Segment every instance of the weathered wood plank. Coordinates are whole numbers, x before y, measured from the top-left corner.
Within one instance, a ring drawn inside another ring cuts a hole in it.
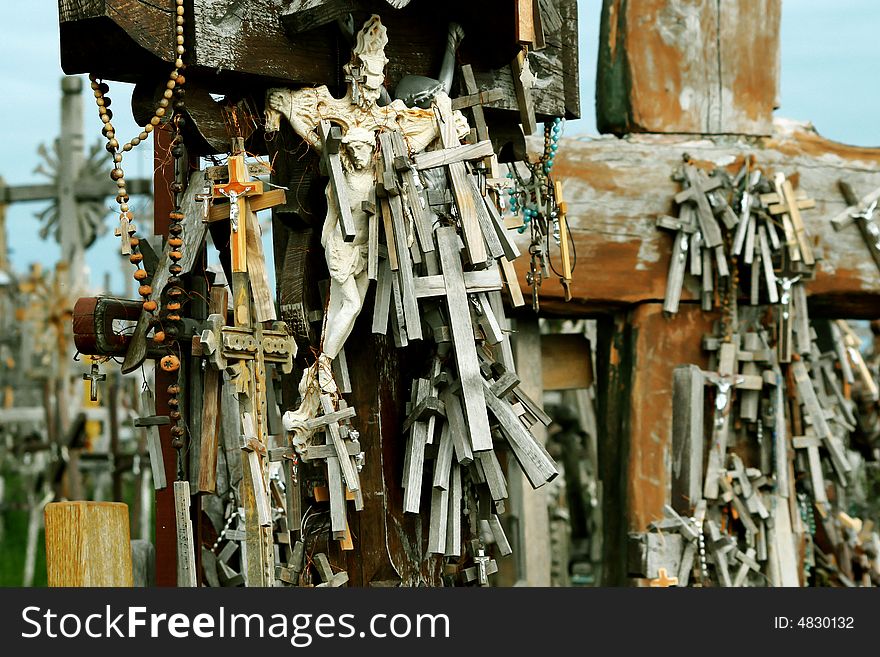
[[[621,134],[635,132],[768,134],[772,131],[773,109],[778,105],[780,0],[722,0],[718,2],[692,2],[685,0],[648,0],[636,3],[619,0],[604,0],[601,19],[599,61],[597,76],[597,121],[600,131]]]

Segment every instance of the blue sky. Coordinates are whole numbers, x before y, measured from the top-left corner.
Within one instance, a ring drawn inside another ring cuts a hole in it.
[[[783,3],[781,97],[780,116],[812,121],[821,134],[836,141],[865,146],[880,145],[880,85],[876,76],[880,59],[880,4],[875,0],[787,0]],[[50,145],[59,132],[60,76],[57,0],[4,1],[5,30],[0,43],[0,74],[6,85],[0,97],[0,142],[5,156],[0,161],[0,174],[10,185],[43,181],[32,172],[39,162],[36,150],[40,142]],[[594,91],[599,18],[602,0],[579,0],[581,90],[583,118],[569,124],[566,131],[568,135],[595,134]],[[37,204],[18,204],[7,211],[7,228],[13,266],[20,272],[35,260],[50,268],[59,256],[57,244],[38,239],[39,226],[33,215],[42,208]],[[119,262],[111,229],[87,253],[93,287],[101,284],[106,270],[112,274],[114,292],[122,292],[121,271],[129,272],[130,264]],[[117,83],[111,87],[115,126],[126,140],[139,130],[129,118],[129,89]],[[127,157],[124,167],[129,178],[150,175],[152,140]],[[90,93],[84,98],[87,145],[100,137],[100,124]],[[108,230],[115,220],[108,215]]]

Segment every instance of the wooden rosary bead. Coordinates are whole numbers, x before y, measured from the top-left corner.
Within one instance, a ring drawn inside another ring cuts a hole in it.
[[[182,192],[184,188],[182,183],[178,182],[174,182],[169,185],[170,190],[174,193],[178,193]],[[183,216],[181,212],[181,220]],[[177,214],[179,213],[174,213]]]
[[[143,259],[143,255],[139,253],[132,253],[129,257],[129,259],[132,264],[136,264],[140,263]]]
[[[130,244],[132,248],[134,248],[138,247],[140,242],[139,238],[133,236],[131,237],[130,238]]]
[[[181,274],[183,270],[182,266],[176,263],[169,265],[169,271],[172,275],[177,276]]]
[[[181,419],[181,415],[179,411],[175,410],[169,412],[169,418],[173,421],[177,421]]]
[[[179,395],[181,391],[180,385],[176,383],[172,383],[167,388],[167,393],[170,395]]]
[[[170,407],[174,408],[178,408],[179,406],[179,401],[176,397],[171,397],[167,402],[169,406]]]
[[[155,342],[160,344],[165,342],[166,336],[165,332],[161,331],[156,331],[153,336],[154,343]]]
[[[169,218],[173,221],[181,221],[184,219],[184,215],[182,212],[178,211],[173,211],[169,213]]]
[[[147,271],[143,269],[137,269],[133,275],[134,279],[139,281],[144,280],[150,276]]]
[[[163,371],[169,372],[173,372],[177,371],[180,367],[180,362],[178,358],[174,355],[167,355],[162,358],[160,362],[160,366]],[[171,405],[171,400],[169,400],[169,405]],[[177,406],[176,402],[174,405]]]
[[[171,445],[175,450],[179,450],[183,448],[184,446],[184,442],[182,439],[178,438],[173,438],[171,441]]]
[[[141,297],[149,297],[152,293],[152,287],[149,285],[141,285],[138,291]]]
[[[168,239],[167,243],[171,246],[173,247],[177,247],[182,246],[183,242],[182,238],[177,237],[173,237]]]
[[[110,176],[113,181],[118,181],[124,178],[124,171],[120,168],[115,168],[111,170]],[[108,143],[108,148],[111,144],[116,143],[116,147],[118,144],[115,139]]]
[[[180,277],[176,276],[171,276],[167,281],[167,286],[170,288],[174,288],[181,285],[182,281]],[[178,294],[182,294],[182,290],[180,290]]]
[[[165,320],[171,322],[177,322],[181,321],[181,316],[178,314],[167,314]]]
[[[120,204],[128,201],[129,197],[127,193],[123,194],[121,193],[116,196],[116,202]]]
[[[182,252],[178,251],[171,251],[168,255],[170,259],[174,261],[178,261],[182,259],[183,255]]]
[[[173,301],[166,303],[165,308],[169,311],[175,311],[180,310],[181,306],[180,302]],[[172,319],[170,315],[169,315],[168,319]]]
[[[183,230],[182,226],[175,224],[169,225],[169,233],[174,236],[178,236],[182,234]]]
[[[148,300],[143,303],[143,308],[145,311],[152,312],[156,310],[158,306],[156,302],[152,300]]]

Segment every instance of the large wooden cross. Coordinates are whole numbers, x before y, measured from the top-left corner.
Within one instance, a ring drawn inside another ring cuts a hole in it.
[[[228,161],[228,182],[212,185],[212,197],[229,199],[230,244],[232,276],[233,326],[226,326],[225,312],[209,316],[208,321],[213,327],[205,330],[201,337],[202,352],[209,355],[216,369],[231,371],[230,383],[234,385],[239,398],[243,476],[241,493],[244,505],[248,543],[246,571],[249,585],[270,586],[274,581],[273,521],[268,466],[269,434],[267,416],[267,364],[277,363],[285,373],[291,373],[296,349],[293,339],[282,326],[267,327],[275,318],[274,302],[269,287],[258,224],[251,204],[263,194],[262,182],[250,179],[245,160],[243,140],[235,139],[233,152]]]
[[[823,138],[805,124],[781,131],[774,126],[779,71],[775,55],[758,61],[741,55],[758,50],[774,53],[778,49],[781,1],[703,3],[687,23],[673,3],[621,3],[605,0],[603,7],[597,83],[597,120],[600,131],[627,137],[619,140],[563,140],[553,173],[567,182],[569,223],[579,261],[571,287],[572,302],[565,304],[565,290],[555,281],[545,281],[541,290],[541,310],[557,316],[598,316],[597,373],[599,425],[599,462],[604,508],[603,583],[627,583],[624,545],[629,531],[642,531],[659,516],[670,495],[669,459],[673,447],[671,398],[674,366],[683,363],[707,363],[699,335],[708,332],[717,315],[700,310],[699,290],[686,281],[676,318],[665,318],[662,306],[676,237],[655,227],[656,217],[671,215],[679,184],[670,178],[684,154],[710,170],[751,154],[763,172],[799,173],[799,187],[815,199],[815,207],[799,213],[817,260],[814,279],[803,282],[811,317],[877,317],[880,306],[880,272],[868,253],[858,229],[835,231],[830,218],[854,212],[837,187],[842,178],[859,191],[880,188],[880,149],[850,147]],[[647,34],[638,26],[647,24],[662,28]],[[526,275],[525,263],[517,263],[520,280]],[[788,532],[798,523],[785,517]]]

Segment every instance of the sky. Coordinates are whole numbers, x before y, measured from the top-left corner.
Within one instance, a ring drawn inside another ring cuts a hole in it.
[[[776,115],[812,122],[824,137],[855,145],[880,146],[880,85],[876,76],[880,59],[880,3],[875,0],[784,0],[781,34],[781,106]],[[50,146],[60,129],[60,69],[57,0],[2,0],[5,28],[0,44],[0,76],[6,87],[0,97],[0,145],[5,155],[0,161],[0,174],[8,184],[26,184],[46,181],[32,172],[41,161],[36,152],[40,142]],[[580,60],[582,119],[567,123],[567,136],[595,134],[594,91],[601,0],[579,0]],[[60,253],[56,243],[38,239],[39,224],[34,216],[45,204],[16,204],[7,210],[7,230],[13,268],[23,273],[33,261],[52,268]],[[118,249],[111,231],[116,219],[108,212],[106,233],[87,253],[93,288],[102,285],[107,271],[111,274],[112,292],[121,293],[132,266],[115,255]],[[110,85],[116,129],[126,140],[140,131],[129,118],[130,88],[119,83]],[[150,176],[152,139],[127,156],[123,165],[128,178]],[[86,144],[92,144],[101,137],[101,124],[87,86],[84,102]]]

